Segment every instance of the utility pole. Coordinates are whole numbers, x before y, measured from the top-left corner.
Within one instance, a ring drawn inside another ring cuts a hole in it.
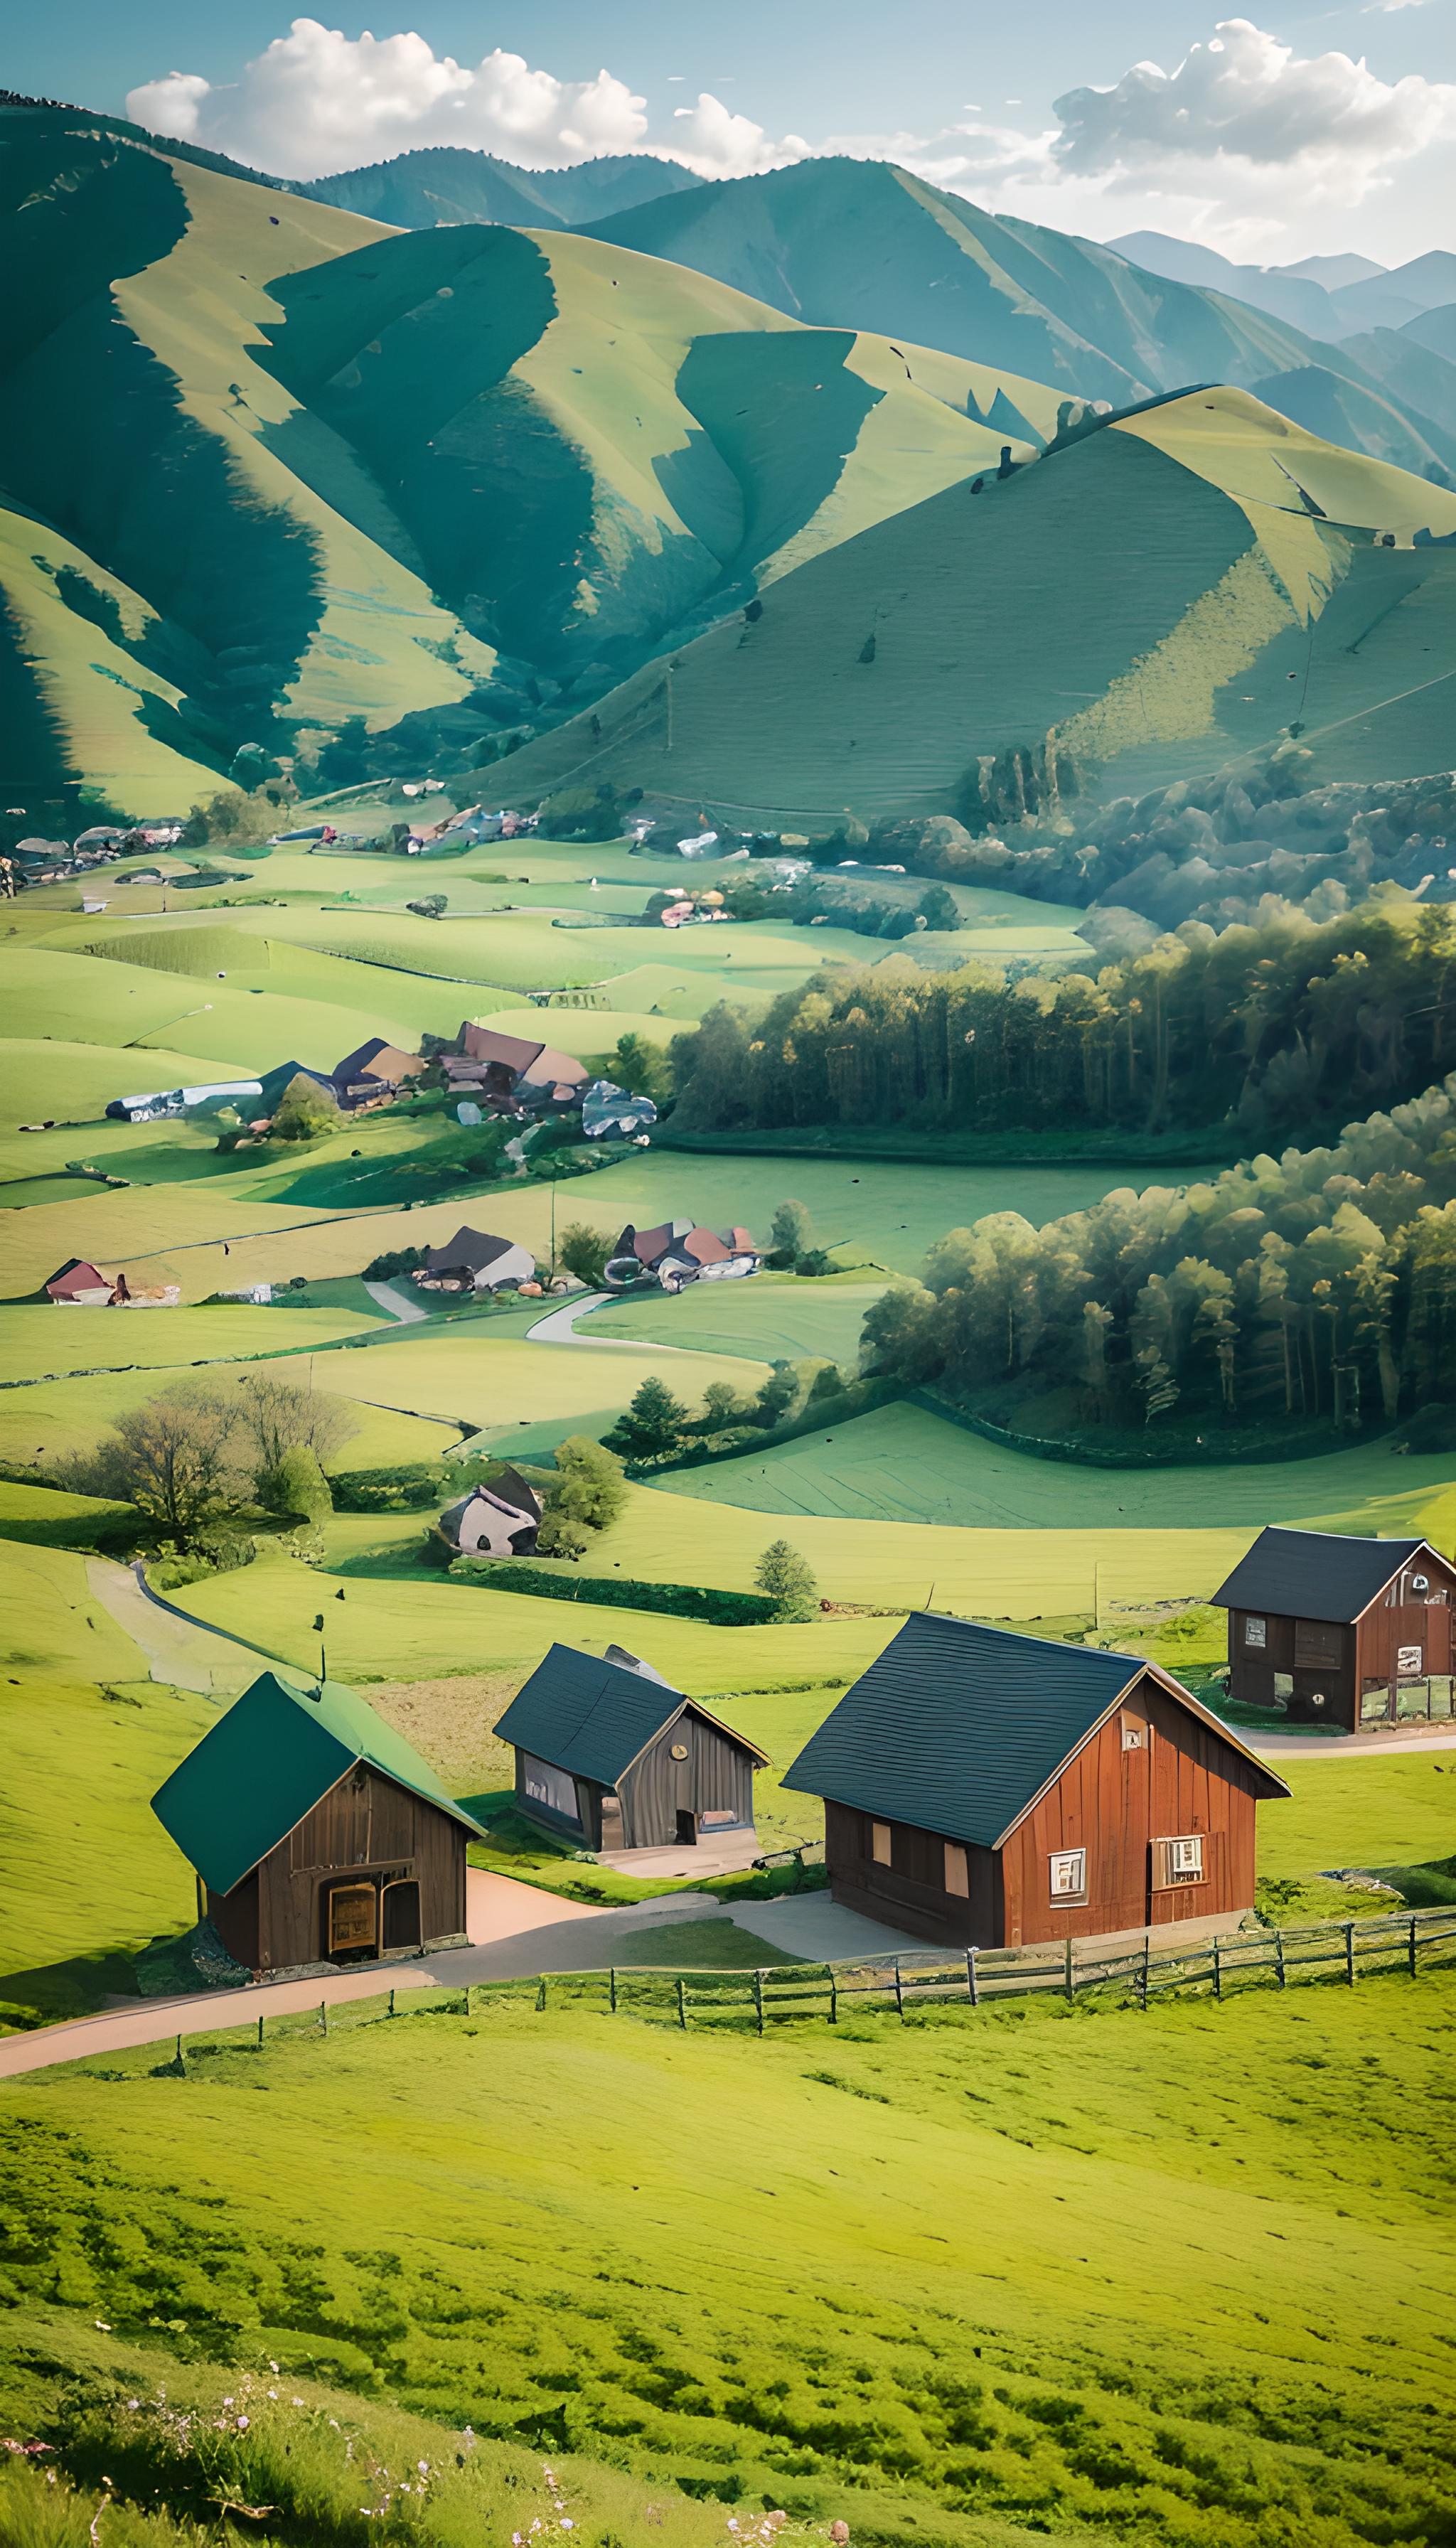
[[[324,1616],[320,1613],[316,1616],[314,1623],[315,1632],[319,1636],[319,1650],[320,1658],[318,1675],[320,1691],[326,1680],[326,1648],[324,1634]]]

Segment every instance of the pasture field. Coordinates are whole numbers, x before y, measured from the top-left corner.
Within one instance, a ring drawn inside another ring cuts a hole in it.
[[[696,1285],[675,1298],[656,1290],[615,1302],[580,1320],[577,1332],[585,1338],[620,1338],[771,1360],[823,1358],[857,1370],[863,1319],[884,1286],[848,1277],[805,1279],[762,1275],[746,1281]]]
[[[52,1457],[91,1450],[118,1414],[168,1389],[193,1383],[210,1393],[227,1394],[251,1365],[211,1364],[202,1368],[154,1366],[41,1382],[0,1393],[0,1461],[27,1467],[39,1461],[44,1468]],[[390,1406],[369,1404],[361,1365],[358,1396],[350,1395],[346,1403],[354,1426],[338,1455],[340,1465],[366,1467],[436,1458],[460,1439],[460,1428],[451,1421],[413,1417]],[[306,1356],[265,1366],[295,1386],[308,1386]]]
[[[10,1382],[38,1380],[68,1373],[138,1368],[171,1369],[326,1349],[342,1336],[380,1330],[394,1323],[365,1297],[365,1308],[269,1308],[222,1303],[206,1308],[178,1308],[166,1313],[33,1305],[0,1304],[0,1367]]]
[[[104,2327],[117,2363],[179,2319],[194,2356],[338,2379],[457,2429],[603,2458],[628,2471],[878,2540],[1013,2548],[1038,2536],[1264,2548],[1272,2533],[1349,2548],[1373,2535],[1431,2537],[1442,2516],[1450,2438],[1443,2397],[1410,2370],[1436,2357],[1451,2305],[1450,2237],[1439,2153],[1451,1984],[1438,1976],[1127,2011],[1018,2009],[802,2024],[760,2042],[573,2012],[534,2016],[527,1991],[502,1993],[467,2019],[418,2011],[388,2024],[277,2030],[261,2051],[239,2034],[194,2047],[180,2079],[143,2052],[38,2074],[10,2095],[5,2123],[15,2294],[8,2347],[41,2310]],[[350,2117],[348,2133],[318,2133],[323,2110]]]
[[[1202,1468],[1110,1469],[1043,1459],[1015,1450],[908,1402],[895,1402],[819,1433],[662,1478],[662,1489],[675,1495],[805,1519],[919,1521],[1013,1532],[1080,1529],[1111,1535],[1148,1531],[1254,1531],[1265,1522],[1314,1523],[1356,1532],[1450,1531],[1456,1515],[1442,1512],[1454,1466],[1448,1454],[1394,1455],[1381,1441],[1298,1461],[1215,1464]]]

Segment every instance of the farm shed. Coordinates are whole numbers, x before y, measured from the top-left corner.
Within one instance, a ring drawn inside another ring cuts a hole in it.
[[[523,1555],[534,1553],[542,1508],[532,1489],[509,1467],[496,1472],[489,1484],[479,1484],[466,1496],[440,1513],[439,1531],[461,1554]]]
[[[1168,1675],[1135,1657],[1054,1643],[951,1618],[914,1614],[813,1736],[784,1778],[784,1788],[824,1797],[827,1865],[834,1899],[935,1942],[1008,1948],[1191,1922],[1235,1921],[1254,1901],[1256,1802],[1290,1790]]]
[[[425,1264],[416,1270],[413,1280],[428,1288],[448,1287],[494,1291],[535,1280],[535,1258],[528,1248],[494,1234],[480,1232],[468,1227],[462,1227],[449,1241],[426,1251]]]
[[[420,1757],[354,1690],[333,1682],[300,1684],[272,1669],[260,1675],[170,1775],[152,1799],[153,1811],[198,1872],[200,1900],[233,1957],[256,1972],[276,1972],[465,1943],[466,1844],[481,1828],[455,1803]]]
[[[1229,1697],[1240,1704],[1285,1709],[1291,1718],[1338,1728],[1346,1732],[1453,1714],[1452,1606],[1456,1570],[1423,1539],[1374,1539],[1267,1526],[1213,1599],[1228,1612]]]
[[[336,1063],[329,1080],[340,1107],[349,1111],[392,1097],[407,1079],[416,1076],[424,1066],[419,1055],[408,1053],[381,1039],[371,1038]]]
[[[600,1659],[555,1643],[495,1729],[515,1748],[515,1797],[522,1812],[549,1830],[593,1851],[616,1852],[715,1842],[737,1833],[753,1841],[753,1774],[768,1761],[760,1750],[668,1684],[645,1663],[614,1646]]]
[[[458,1037],[458,1052],[445,1058],[446,1074],[453,1086],[478,1086],[494,1096],[520,1100],[551,1095],[566,1105],[577,1101],[590,1076],[585,1063],[540,1042],[517,1037],[463,1021]]]
[[[57,1305],[105,1306],[111,1304],[118,1280],[87,1260],[67,1260],[46,1283],[44,1288],[50,1301]]]

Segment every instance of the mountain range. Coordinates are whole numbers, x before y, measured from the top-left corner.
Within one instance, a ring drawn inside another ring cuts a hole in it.
[[[885,164],[833,159],[711,186],[647,157],[540,174],[446,149],[295,190],[79,109],[0,108],[0,248],[13,279],[0,414],[0,694],[8,800],[144,812],[215,789],[244,743],[284,752],[410,718],[423,754],[447,734],[457,761],[525,733],[513,789],[590,776],[802,815],[950,804],[988,761],[1020,753],[1165,779],[1195,756],[1261,749],[1294,722],[1335,769],[1432,768],[1452,665],[1456,433],[1376,370],[1217,290],[1153,276],[1108,248],[989,215]],[[1390,335],[1434,406],[1450,364],[1401,329]]]

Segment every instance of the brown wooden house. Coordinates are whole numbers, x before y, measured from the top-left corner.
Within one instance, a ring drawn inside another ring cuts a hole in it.
[[[1456,1591],[1456,1570],[1424,1540],[1362,1538],[1267,1526],[1214,1598],[1228,1611],[1229,1697],[1242,1705],[1284,1709],[1292,1719],[1350,1731],[1423,1718],[1452,1716],[1452,1605]]]
[[[1009,1948],[1189,1922],[1234,1925],[1254,1901],[1256,1802],[1290,1790],[1171,1677],[1135,1657],[1035,1639],[956,1619],[915,1614],[839,1704],[792,1765],[783,1786],[824,1797],[828,1875],[835,1900],[936,1943]]]
[[[768,1756],[621,1648],[611,1647],[603,1659],[556,1644],[524,1684],[495,1730],[515,1749],[515,1797],[520,1811],[553,1833],[592,1851],[613,1852],[725,1842],[739,1835],[751,1845],[754,1827],[753,1775]]]
[[[198,1871],[200,1904],[236,1961],[259,1973],[369,1960],[466,1942],[466,1845],[482,1828],[454,1802],[419,1756],[355,1692],[341,1684],[297,1683],[272,1669],[259,1676],[171,1774],[151,1800],[158,1819]]]

